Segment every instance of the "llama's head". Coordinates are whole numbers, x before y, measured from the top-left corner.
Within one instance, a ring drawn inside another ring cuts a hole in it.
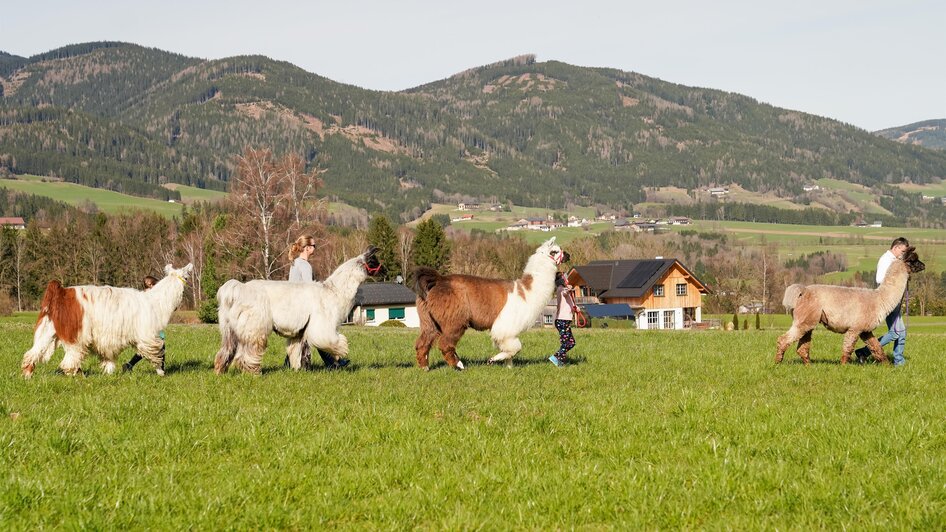
[[[556,237],[552,237],[552,238],[543,243],[534,253],[549,257],[556,265],[570,261],[570,255],[555,243]]]
[[[167,264],[164,269],[165,277],[172,276],[178,279],[183,283],[186,283],[190,276],[193,270],[193,264],[189,263],[181,269],[175,269],[171,264]]]
[[[925,269],[925,264],[921,261],[916,253],[915,248],[916,247],[910,246],[904,252],[901,259],[907,266],[911,275],[922,271]]]
[[[377,256],[378,247],[370,246],[362,255],[362,260],[366,273],[372,277],[380,275],[383,266],[380,262]]]

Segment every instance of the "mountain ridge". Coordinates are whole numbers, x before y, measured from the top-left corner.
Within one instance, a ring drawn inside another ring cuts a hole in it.
[[[875,134],[885,138],[906,144],[912,144],[938,150],[946,150],[946,119],[931,119],[876,131]]]
[[[556,61],[539,62],[529,53],[398,92],[375,91],[337,82],[287,63],[259,55],[203,60],[128,43],[87,43],[58,49],[26,59],[13,57],[1,66],[19,62],[19,67],[0,71],[0,164],[15,172],[58,175],[69,180],[160,197],[167,181],[222,190],[233,173],[232,158],[248,145],[302,153],[310,165],[322,168],[328,195],[360,207],[412,219],[432,202],[467,196],[534,206],[575,204],[626,207],[645,198],[644,188],[674,185],[689,189],[734,183],[749,190],[798,199],[805,184],[826,176],[878,188],[899,182],[928,183],[946,176],[946,154],[888,141],[838,121],[768,105],[744,95],[671,83],[637,73],[601,67],[579,67]]]

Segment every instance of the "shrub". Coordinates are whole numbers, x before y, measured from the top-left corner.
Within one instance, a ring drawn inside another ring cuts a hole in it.
[[[379,327],[387,327],[402,328],[406,328],[406,325],[402,321],[396,320],[387,320],[379,324]]]
[[[197,310],[197,317],[204,323],[218,323],[218,304],[216,298],[214,297],[205,300]]]
[[[734,312],[732,320],[734,330],[739,330],[739,322],[737,313]]]

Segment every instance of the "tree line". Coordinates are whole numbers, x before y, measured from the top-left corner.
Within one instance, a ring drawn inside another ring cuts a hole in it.
[[[518,235],[498,235],[479,231],[467,232],[451,227],[447,216],[433,216],[411,226],[393,222],[383,214],[375,214],[364,228],[330,225],[320,170],[308,168],[303,157],[294,153],[278,155],[269,150],[248,148],[233,162],[236,169],[232,191],[218,204],[198,203],[185,207],[182,215],[171,220],[150,212],[109,215],[98,212],[85,212],[51,200],[8,191],[0,192],[0,215],[22,215],[30,220],[25,230],[6,228],[0,234],[0,310],[35,309],[49,280],[58,279],[66,285],[89,284],[140,287],[144,275],[159,275],[165,264],[194,263],[195,271],[184,303],[207,322],[216,319],[215,292],[226,279],[287,279],[289,266],[288,247],[301,234],[313,235],[319,247],[311,259],[316,277],[323,280],[342,262],[374,245],[385,268],[383,280],[409,283],[416,266],[431,266],[441,271],[507,279],[518,277],[535,247]],[[707,313],[731,312],[748,301],[759,301],[767,311],[778,311],[784,287],[795,282],[811,283],[823,274],[846,269],[844,256],[831,252],[817,253],[781,261],[772,245],[750,246],[729,239],[725,233],[687,231],[653,235],[613,232],[579,238],[568,243],[574,266],[601,259],[677,257],[713,291],[703,299]],[[946,276],[920,275],[910,287],[915,312],[946,312]],[[859,272],[847,283],[863,286],[873,286],[873,272]]]

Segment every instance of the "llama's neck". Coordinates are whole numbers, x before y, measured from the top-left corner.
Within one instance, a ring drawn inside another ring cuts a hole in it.
[[[354,299],[358,288],[367,278],[367,274],[361,261],[357,257],[344,263],[331,274],[323,283],[325,287],[335,292],[340,298],[349,302]]]
[[[155,316],[165,325],[169,322],[172,314],[180,304],[182,299],[184,288],[184,281],[175,275],[168,275],[157,283],[149,290],[144,293],[152,308]]]
[[[531,276],[532,280],[532,288],[526,296],[527,300],[541,300],[543,303],[547,301],[554,288],[555,274],[557,270],[557,265],[547,256],[543,254],[534,254],[529,258],[523,272],[523,279],[527,276]]]
[[[900,304],[907,286],[910,274],[908,267],[903,261],[897,260],[892,263],[889,268],[882,283],[876,290],[879,296],[879,307],[885,317],[887,315]]]

